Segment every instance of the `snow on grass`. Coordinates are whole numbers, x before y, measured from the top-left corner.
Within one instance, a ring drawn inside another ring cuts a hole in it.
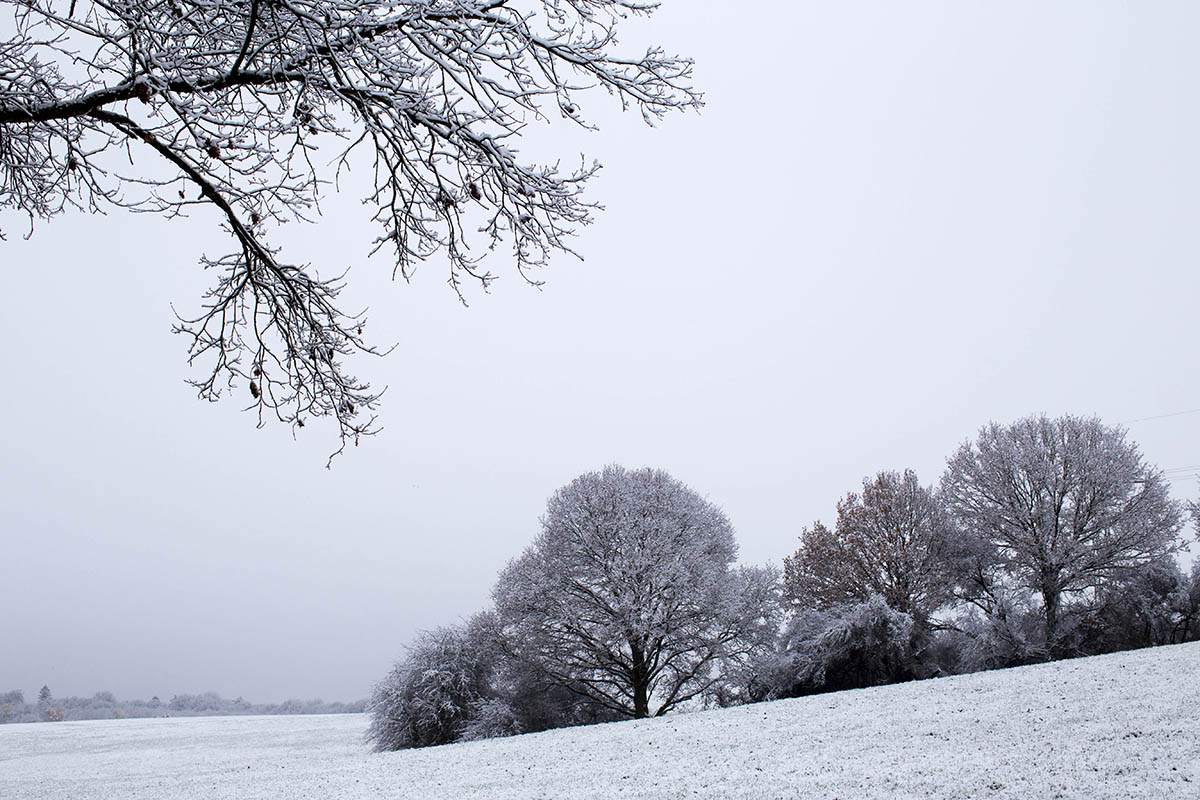
[[[1200,647],[1199,643],[649,720],[570,729],[504,739],[385,754],[367,753],[361,738],[367,722],[362,715],[129,720],[0,726],[0,799],[16,800],[305,798],[343,800],[363,798],[686,798],[1200,798]]]

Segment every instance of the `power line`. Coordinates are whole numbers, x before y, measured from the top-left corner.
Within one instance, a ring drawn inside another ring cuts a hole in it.
[[[1117,424],[1129,424],[1162,419],[1200,413],[1200,408],[1181,411],[1127,420],[1123,421]]]

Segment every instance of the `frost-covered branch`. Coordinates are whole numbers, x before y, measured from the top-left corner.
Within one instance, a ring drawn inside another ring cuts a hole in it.
[[[631,15],[652,13],[657,4],[610,0],[249,0],[0,0],[15,35],[0,45],[0,205],[44,221],[68,209],[97,210],[113,206],[172,217],[210,207],[235,243],[229,254],[201,262],[218,276],[198,314],[181,317],[177,329],[207,376],[195,382],[201,396],[212,400],[243,384],[262,420],[269,414],[298,428],[312,416],[333,416],[345,442],[371,432],[379,393],[345,371],[350,356],[378,351],[363,338],[364,314],[346,312],[337,301],[343,279],[284,259],[270,237],[286,221],[309,221],[342,169],[359,157],[371,164],[372,186],[365,201],[379,230],[370,252],[390,252],[396,273],[408,279],[418,264],[437,256],[448,265],[447,281],[462,298],[465,281],[487,287],[497,276],[483,265],[483,255],[502,244],[510,248],[516,269],[529,282],[554,251],[570,252],[569,237],[596,209],[581,193],[599,165],[583,162],[574,168],[524,163],[510,145],[527,123],[555,116],[585,127],[579,97],[592,87],[604,89],[651,120],[701,103],[690,86],[691,62],[653,49],[630,59],[614,52],[618,25]],[[161,160],[155,168],[134,157],[144,150]]]

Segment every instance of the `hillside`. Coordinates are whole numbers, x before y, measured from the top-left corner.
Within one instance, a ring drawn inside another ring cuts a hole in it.
[[[153,799],[246,800],[253,798],[520,798],[697,797],[730,798],[1179,798],[1200,796],[1200,642],[1085,659],[713,711],[397,753],[371,754],[362,746],[363,716],[158,719],[5,726],[0,730],[0,794],[7,800]]]

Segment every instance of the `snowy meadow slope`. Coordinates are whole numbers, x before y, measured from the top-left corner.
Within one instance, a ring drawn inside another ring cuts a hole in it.
[[[308,798],[605,798],[609,797],[820,798],[1183,798],[1200,796],[1200,642],[1070,661],[656,719],[553,731],[534,735],[387,754],[368,753],[360,740],[366,724],[364,716],[199,718],[14,725],[0,727],[0,796],[8,800]]]

